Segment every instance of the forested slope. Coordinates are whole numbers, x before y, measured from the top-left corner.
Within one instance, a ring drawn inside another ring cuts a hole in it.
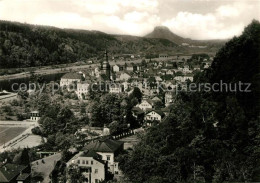
[[[260,143],[259,98],[259,75],[260,23],[254,20],[244,31],[240,37],[236,37],[229,41],[217,54],[210,69],[197,76],[196,83],[220,83],[220,80],[229,83],[237,83],[240,81],[244,83],[251,83],[250,92],[236,91],[238,92],[183,92],[178,95],[178,98],[171,110],[170,116],[158,126],[152,127],[137,146],[132,151],[125,154],[120,157],[120,166],[127,177],[134,182],[164,183],[169,182],[234,182],[257,181],[254,180],[259,173],[260,151],[259,147]]]
[[[90,58],[94,56],[101,56],[106,46],[109,50],[110,54],[121,53],[139,53],[156,50],[157,51],[173,50],[176,48],[176,44],[168,40],[160,39],[152,39],[139,37],[135,40],[122,41],[118,40],[115,36],[96,31],[65,29],[61,29],[53,27],[40,26],[4,21],[0,21],[0,68],[11,68],[28,67],[69,63],[78,61]]]

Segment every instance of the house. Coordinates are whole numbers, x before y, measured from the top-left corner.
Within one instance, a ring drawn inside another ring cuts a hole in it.
[[[159,101],[161,101],[161,99],[157,96],[153,97],[152,99],[154,102]]]
[[[168,54],[159,54],[159,59],[167,59],[168,58]]]
[[[116,64],[116,66],[115,64],[112,68],[114,72],[117,72],[125,70],[123,69],[125,68],[121,65]]]
[[[141,103],[136,105],[137,108],[138,106],[141,110],[146,111],[150,109],[153,109],[154,105],[154,101],[153,101],[150,99],[144,99],[144,101],[143,99]]]
[[[107,164],[108,171],[112,173],[113,174],[117,174],[119,173],[118,162],[115,161],[115,157],[123,150],[123,146],[124,142],[122,142],[110,139],[100,139],[102,140],[98,140],[90,142],[87,146],[84,147],[84,150],[91,150],[95,152],[100,155],[101,155],[103,162],[104,160]]]
[[[88,94],[90,83],[86,81],[78,83],[77,84],[77,89],[76,93],[79,99],[83,99],[83,100],[85,99],[87,94]]]
[[[0,183],[30,183],[31,181],[31,171],[29,159],[28,149],[24,149],[14,156],[12,163],[8,163],[7,159],[3,162],[0,163]]]
[[[195,65],[193,68],[193,70],[200,70],[200,66],[199,65]]]
[[[193,71],[190,70],[188,65],[184,65],[183,69],[182,67],[182,72],[185,73],[191,73]]]
[[[128,71],[133,72],[134,70],[134,64],[125,64],[125,68],[127,72]]]
[[[119,79],[119,80],[124,81],[126,81],[131,78],[131,75],[125,72],[124,72],[120,74]]]
[[[173,75],[174,73],[174,71],[169,69],[169,70],[166,71],[166,74],[169,75]]]
[[[105,180],[106,176],[106,168],[107,164],[106,162],[102,160],[102,156],[92,150],[84,150],[86,151],[82,151],[77,154],[71,159],[67,162],[66,167],[67,165],[67,169],[72,168],[73,168],[73,164],[74,166],[78,166],[80,168],[80,172],[84,175],[85,181],[86,182],[93,183],[97,183]]]
[[[101,72],[99,67],[96,67],[94,70],[94,76],[96,77],[100,77]]]
[[[172,90],[172,92],[168,91],[169,92],[165,92],[165,106],[168,106],[174,102],[175,98],[175,96],[174,98],[175,94]]]
[[[169,69],[173,69],[175,67],[175,63],[173,62],[167,62],[166,64],[165,62],[165,67]]]
[[[124,86],[118,83],[111,83],[109,86],[109,93],[111,93],[118,94],[123,92],[124,90]]]
[[[163,117],[164,117],[164,113],[160,111],[156,110],[152,110],[146,113],[144,118],[146,122],[147,127],[148,126],[152,126],[153,124],[153,123],[157,122],[161,122]]]
[[[173,78],[177,81],[184,82],[186,82],[188,80],[193,81],[193,76],[189,75],[185,75],[187,76],[177,76]]]
[[[40,118],[40,112],[38,111],[34,111],[30,112],[30,120],[34,122],[38,122]]]
[[[156,82],[162,82],[163,81],[161,77],[157,76],[155,78]]]
[[[66,86],[67,87],[69,91],[75,89],[76,89],[76,84],[80,82],[81,81],[83,76],[81,74],[77,73],[68,73],[64,75],[61,78],[60,82],[60,86],[62,87]]]
[[[16,164],[10,163],[5,163],[1,165],[0,170],[0,183],[30,183],[30,173],[31,171],[29,166]]]

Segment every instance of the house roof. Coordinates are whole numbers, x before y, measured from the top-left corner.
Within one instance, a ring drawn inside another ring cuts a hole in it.
[[[23,173],[19,175],[16,180],[25,180],[31,175],[28,173]]]
[[[109,139],[105,139],[103,140],[99,140],[90,142],[87,146],[84,147],[85,150],[92,150],[96,152],[111,152],[113,153],[118,150],[122,146],[123,142],[113,140]]]
[[[155,110],[153,109],[149,110],[149,108],[146,114],[147,115],[152,112],[154,112],[160,115],[160,116],[164,116],[164,113],[160,110]]]
[[[95,158],[100,159],[100,155],[95,152],[96,151],[90,150],[86,150],[84,151],[79,154],[79,157],[91,157]]]
[[[151,105],[155,104],[153,103],[155,102],[151,99],[146,99],[147,102]]]
[[[151,99],[154,101],[161,101],[161,99],[157,96],[156,96]]]
[[[164,112],[170,112],[170,108],[168,107],[164,107],[166,108],[161,108],[161,111]]]
[[[20,172],[27,168],[28,167],[24,165],[20,165],[8,163],[6,164],[1,166],[0,169],[0,182],[9,182],[15,177],[20,174]]]
[[[57,161],[58,162],[61,158],[61,153],[57,153],[53,155],[51,155],[49,156],[32,162],[31,164],[32,170],[32,174],[33,176],[39,174],[41,174],[43,178],[43,182],[50,182],[50,178],[49,176],[51,172],[52,172],[55,167]],[[43,163],[42,161],[43,159]]]
[[[63,75],[61,79],[82,79],[82,75],[78,73],[65,73],[67,74]]]
[[[141,111],[143,110],[138,107],[133,107],[132,111],[136,114],[141,114],[145,112]]]
[[[129,72],[123,71],[125,72],[121,72],[120,75],[126,74],[130,76],[131,78],[131,74]]]

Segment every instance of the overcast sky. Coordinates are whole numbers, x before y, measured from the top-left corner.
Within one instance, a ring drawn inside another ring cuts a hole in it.
[[[254,19],[260,20],[260,0],[168,0],[0,0],[0,19],[23,22],[34,24],[49,25],[64,28],[69,28],[93,30],[99,30],[107,33],[122,34],[128,34],[142,36],[152,31],[155,26],[162,25],[167,26],[170,30],[179,35],[187,38],[198,39],[216,39],[229,38],[241,34],[244,27]]]

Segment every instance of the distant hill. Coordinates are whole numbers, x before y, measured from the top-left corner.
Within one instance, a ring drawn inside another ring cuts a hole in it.
[[[162,32],[160,33],[155,33],[159,36],[151,36],[141,37],[125,35],[116,35],[108,34],[98,31],[94,31],[70,29],[62,29],[54,27],[25,24],[16,22],[4,21],[0,21],[0,68],[13,68],[28,67],[50,65],[71,63],[88,59],[95,57],[101,58],[105,49],[107,48],[110,54],[136,54],[145,55],[153,53],[166,53],[174,55],[179,54],[207,53],[213,55],[224,44],[216,45],[212,45],[208,44],[205,48],[179,46],[179,43],[181,43],[183,39],[167,30],[163,31],[159,31],[163,28],[156,28],[156,32]]]
[[[186,41],[185,39],[171,32],[168,27],[164,26],[156,26],[152,32],[145,36],[147,38],[161,38],[169,40],[175,43],[180,44],[185,43]]]
[[[185,43],[197,46],[206,46],[214,44],[217,46],[219,45],[223,45],[227,40],[193,40],[188,38],[184,38],[175,34],[172,32],[171,32],[169,28],[165,26],[156,26],[153,31],[145,36],[147,38],[157,38],[166,39],[171,41],[179,45],[180,45],[183,43]]]

